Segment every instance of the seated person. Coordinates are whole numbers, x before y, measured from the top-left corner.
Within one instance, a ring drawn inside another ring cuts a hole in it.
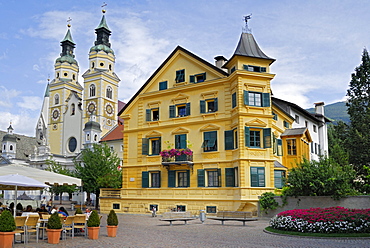
[[[58,214],[62,214],[64,217],[68,217],[68,214],[64,207],[60,207],[58,211]]]
[[[38,212],[44,213],[48,213],[48,211],[45,206],[42,206],[41,209],[40,207]]]
[[[31,205],[27,205],[26,210],[25,208],[24,212],[33,212],[32,206]]]
[[[86,219],[87,221],[91,213],[91,210],[87,208],[86,208],[85,212],[86,216]]]
[[[58,210],[56,206],[53,206],[52,211],[51,209],[50,214],[54,214],[52,213],[58,212]]]

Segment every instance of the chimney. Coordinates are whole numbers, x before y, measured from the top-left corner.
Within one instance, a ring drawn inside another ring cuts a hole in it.
[[[319,103],[314,103],[315,105],[315,114],[318,114],[324,116],[324,107],[325,103],[323,102],[317,102]]]
[[[213,59],[215,59],[215,66],[221,69],[223,69],[222,66],[226,63],[227,59],[223,56],[217,56]]]

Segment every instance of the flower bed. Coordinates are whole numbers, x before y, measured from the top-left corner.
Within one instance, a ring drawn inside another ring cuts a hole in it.
[[[291,231],[309,233],[366,233],[370,232],[370,209],[348,209],[337,206],[339,207],[323,208],[297,209],[281,212],[270,220],[270,225],[272,228],[286,231]]]

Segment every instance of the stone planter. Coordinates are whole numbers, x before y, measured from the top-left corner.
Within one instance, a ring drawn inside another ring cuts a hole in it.
[[[45,229],[47,230],[48,242],[48,243],[53,244],[58,244],[60,240],[60,237],[62,229]]]
[[[13,232],[0,232],[0,247],[3,248],[12,248],[14,236],[15,233]]]
[[[88,231],[88,235],[89,239],[98,239],[99,235],[100,227],[87,227]]]
[[[117,231],[118,226],[107,226],[107,231],[108,237],[116,237]]]

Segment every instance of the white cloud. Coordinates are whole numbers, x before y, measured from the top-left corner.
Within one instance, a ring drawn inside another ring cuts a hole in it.
[[[35,111],[41,109],[42,104],[42,100],[40,97],[32,96],[23,96],[22,99],[22,101],[17,103],[18,106],[22,108],[31,110]]]
[[[34,131],[36,124],[37,120],[37,116],[30,116],[29,113],[23,111],[22,113],[18,114],[14,114],[7,112],[0,112],[0,116],[3,118],[0,118],[0,129],[3,130],[7,130],[5,129],[9,127],[10,121],[12,124],[13,129],[14,127],[14,132],[18,134],[21,134],[29,136],[33,136],[35,135],[35,131]]]
[[[40,66],[36,64],[34,65],[33,66],[33,70],[38,71],[40,71],[39,67]]]
[[[2,86],[0,86],[0,106],[3,107],[8,108],[12,107],[12,99],[16,97],[20,94],[20,92],[14,89],[12,89],[8,90],[6,87]]]

